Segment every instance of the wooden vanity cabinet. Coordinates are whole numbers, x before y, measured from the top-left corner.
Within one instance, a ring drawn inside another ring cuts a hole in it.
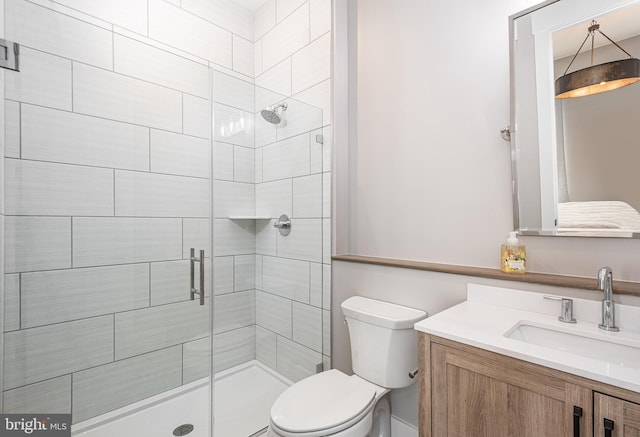
[[[419,376],[420,408],[420,437],[590,437],[594,436],[609,437],[640,437],[640,411],[637,404],[623,401],[609,395],[628,395],[634,393],[601,384],[541,366],[419,332],[420,371]],[[615,422],[615,429],[611,435],[605,433],[601,424],[605,417]],[[620,429],[628,429],[628,433],[620,434]],[[594,405],[598,410],[594,415]]]
[[[640,437],[640,404],[631,402],[601,393],[595,392],[594,397],[594,437]]]

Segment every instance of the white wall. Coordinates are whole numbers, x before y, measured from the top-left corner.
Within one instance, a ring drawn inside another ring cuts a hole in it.
[[[476,5],[461,1],[441,2],[403,0],[391,3],[380,0],[358,1],[358,101],[356,160],[351,165],[354,195],[350,200],[349,253],[489,267],[498,267],[498,247],[512,227],[510,148],[500,137],[499,130],[509,122],[509,102],[508,15],[531,5],[522,0],[518,2],[495,0]],[[640,241],[597,239],[524,237],[527,246],[529,271],[585,276],[594,276],[600,266],[610,264],[617,279],[640,280]],[[337,191],[350,188],[342,184]]]
[[[344,253],[498,268],[499,246],[512,228],[510,146],[500,138],[499,132],[509,121],[509,69],[508,16],[533,4],[525,1],[493,0],[484,2],[403,0],[397,1],[368,0],[357,2],[357,144],[351,143],[350,174],[336,174],[336,198],[349,195],[349,201],[337,206],[336,217],[348,217],[348,242]],[[468,281],[523,288],[522,285],[444,274],[335,262],[333,269],[333,362],[336,367],[350,372],[348,338],[339,308],[340,301],[357,294],[425,309],[431,314],[464,300]],[[528,247],[528,268],[532,271],[594,277],[599,267],[611,264],[616,278],[640,281],[640,241],[602,239],[526,237],[522,239]],[[411,389],[394,395],[392,405],[394,414],[415,425],[417,421],[417,393]],[[527,289],[550,292],[577,293],[581,292],[526,285]],[[340,154],[346,143],[336,144],[336,155]],[[640,299],[631,298],[624,301],[640,305]],[[347,211],[338,208],[347,203]]]

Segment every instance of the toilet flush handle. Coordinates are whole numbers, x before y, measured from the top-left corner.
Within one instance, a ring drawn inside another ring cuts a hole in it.
[[[415,378],[415,377],[418,373],[418,369],[416,368],[413,372],[409,372],[408,375],[411,379]]]

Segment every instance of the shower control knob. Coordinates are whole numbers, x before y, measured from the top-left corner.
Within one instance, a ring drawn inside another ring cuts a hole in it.
[[[291,231],[291,221],[287,215],[283,213],[279,218],[273,225],[276,229],[277,228],[282,236],[288,236]]]

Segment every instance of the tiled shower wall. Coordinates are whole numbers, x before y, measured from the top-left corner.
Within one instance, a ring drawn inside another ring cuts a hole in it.
[[[0,302],[4,302],[5,289],[4,284],[4,273],[5,231],[5,210],[4,201],[5,197],[4,186],[4,164],[5,146],[4,123],[1,122],[4,118],[4,105],[0,105],[0,236]],[[4,102],[4,81],[5,75],[4,71],[0,71],[0,102]],[[0,393],[4,392],[4,384],[2,376],[4,372],[4,364],[2,359],[0,359]],[[5,38],[4,31],[4,23],[0,19],[0,38]],[[4,311],[0,311],[0,327],[4,327]],[[0,335],[0,351],[4,351],[4,335]],[[4,403],[3,399],[0,395],[0,411],[2,411]],[[0,0],[0,8],[4,10],[4,0]]]
[[[255,326],[228,331],[224,336],[239,337],[245,331],[244,348],[240,338],[224,344],[236,344],[236,353],[243,354],[247,360],[255,358],[295,382],[316,372],[318,363],[330,368],[330,184],[331,180],[330,81],[331,4],[330,0],[314,1],[271,0],[265,2],[255,15],[255,54],[256,84],[222,73],[214,73],[215,205],[215,236],[216,306],[224,300],[239,319],[252,320],[249,311],[253,311]],[[260,115],[261,108],[285,101],[289,107],[284,113],[286,125],[277,127],[266,122]],[[292,230],[288,236],[280,236],[272,224],[283,213],[292,218]],[[217,353],[215,357],[216,371],[228,367],[227,356]],[[246,272],[255,272],[255,279],[248,279]],[[251,345],[251,335],[255,335],[255,343]]]
[[[73,412],[76,422],[193,380],[208,374],[208,319],[184,295],[189,247],[205,248],[208,254],[209,116],[208,66],[214,69],[213,86],[215,121],[215,322],[216,372],[256,357],[294,381],[315,372],[318,362],[329,367],[330,249],[330,1],[267,1],[255,16],[229,0],[148,1],[144,0],[101,2],[85,0],[9,0],[5,16],[9,18],[7,38],[23,43],[23,70],[18,74],[8,73],[6,102],[8,193],[6,334],[7,350],[16,355],[5,372],[5,411]],[[256,115],[263,106],[287,99],[288,127],[277,131]],[[279,237],[270,220],[230,220],[229,215],[278,216],[286,211],[294,220],[290,237]],[[238,109],[248,124],[230,135],[221,135],[222,122],[241,126]]]
[[[285,114],[287,126],[275,129],[256,114],[255,156],[256,215],[274,217],[286,212],[292,220],[291,235],[284,237],[279,235],[270,222],[256,222],[256,355],[258,359],[294,381],[315,373],[317,364],[323,363],[326,370],[330,367],[330,320],[331,250],[330,245],[331,121],[331,0],[267,0],[255,14],[256,110],[273,101],[287,100],[289,107]],[[320,114],[313,108],[321,108]]]
[[[208,375],[208,308],[187,300],[189,247],[204,248],[208,255],[210,200],[210,67],[253,81],[253,14],[229,0],[168,2],[161,0],[122,0],[102,2],[87,0],[10,0],[5,3],[6,37],[22,44],[21,73],[6,73],[5,125],[6,255],[4,410],[8,412],[72,412],[76,422]],[[238,322],[222,315],[215,331],[221,333],[236,327]]]
[[[214,207],[215,221],[215,325],[220,326],[224,317],[226,327],[235,322],[235,329],[216,335],[217,343],[224,335],[225,351],[234,345],[234,355],[215,353],[215,370],[222,370],[235,364],[243,355],[246,361],[256,358],[293,381],[316,372],[316,365],[323,362],[322,350],[328,350],[328,341],[323,345],[323,322],[328,327],[328,317],[323,320],[322,300],[328,301],[329,282],[325,282],[327,294],[323,297],[322,232],[323,191],[322,186],[322,110],[318,108],[218,72],[214,76],[214,131],[216,160]],[[260,109],[282,101],[287,101],[286,125],[277,127],[264,121],[260,114]],[[292,228],[289,236],[280,236],[272,224],[282,213],[292,218]],[[250,321],[258,326],[246,326]]]

